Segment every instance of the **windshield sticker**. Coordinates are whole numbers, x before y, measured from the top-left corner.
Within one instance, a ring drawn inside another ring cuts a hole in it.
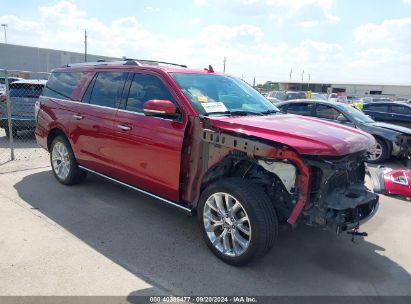
[[[207,96],[198,96],[197,98],[200,103],[207,103],[208,101],[208,100]]]
[[[225,103],[219,102],[210,102],[206,103],[203,103],[202,106],[207,113],[221,112],[225,112],[228,111],[224,104]]]

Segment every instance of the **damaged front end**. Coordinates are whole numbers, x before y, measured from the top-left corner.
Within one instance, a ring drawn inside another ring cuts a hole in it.
[[[346,231],[357,229],[362,224],[369,220],[377,212],[379,196],[367,190],[365,183],[365,167],[364,163],[365,157],[365,153],[357,153],[343,157],[304,157],[305,162],[311,169],[313,176],[311,186],[310,197],[311,207],[303,212],[305,222],[309,225],[326,226],[330,227],[338,233],[342,231]]]

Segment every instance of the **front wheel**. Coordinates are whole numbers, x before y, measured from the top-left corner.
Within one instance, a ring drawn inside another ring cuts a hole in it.
[[[373,148],[368,157],[367,162],[375,164],[379,164],[385,161],[389,156],[389,149],[387,144],[383,139],[379,138],[375,138],[376,142],[376,144]]]
[[[275,209],[267,196],[261,188],[244,180],[236,178],[230,178],[225,180],[217,182],[211,185],[204,190],[201,196],[198,208],[198,214],[201,232],[208,246],[217,257],[229,264],[238,266],[243,265],[261,258],[268,253],[272,247],[278,231],[278,223]]]
[[[85,172],[79,168],[73,152],[71,147],[68,141],[65,137],[61,136],[57,136],[53,141],[50,148],[50,160],[53,172],[57,180],[61,183],[67,185],[72,185],[80,183],[84,180],[86,176],[86,172]]]

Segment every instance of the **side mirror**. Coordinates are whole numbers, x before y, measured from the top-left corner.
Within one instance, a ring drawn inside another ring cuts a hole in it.
[[[148,100],[148,101],[144,103],[144,114],[147,116],[153,116],[167,118],[175,118],[177,115],[178,117],[177,108],[174,103],[168,100]]]

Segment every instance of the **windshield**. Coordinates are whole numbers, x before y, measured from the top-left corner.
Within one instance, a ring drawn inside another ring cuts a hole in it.
[[[337,107],[340,110],[345,114],[348,115],[350,115],[355,121],[363,123],[371,123],[376,122],[359,110],[351,106],[343,104],[338,104]]]
[[[240,111],[246,113],[268,114],[271,112],[280,112],[273,104],[242,80],[226,75],[204,74],[192,74],[170,73],[173,78],[177,83],[185,95],[190,101],[199,113],[205,115],[215,113],[226,113]]]

